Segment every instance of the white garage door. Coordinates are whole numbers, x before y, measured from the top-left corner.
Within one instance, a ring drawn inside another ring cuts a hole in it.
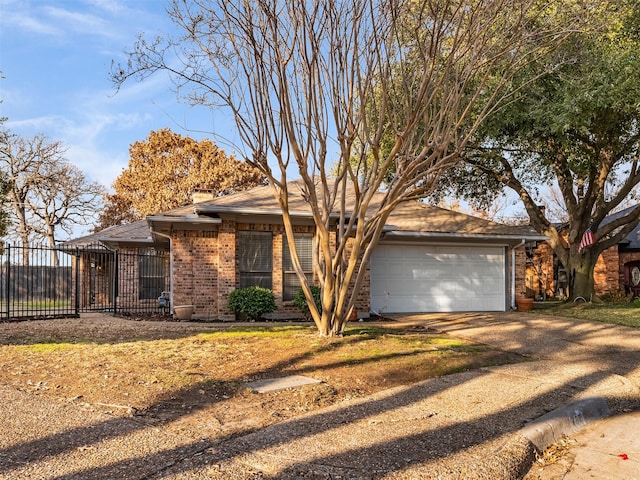
[[[373,311],[378,313],[425,312],[504,311],[506,303],[505,264],[505,253],[502,247],[391,245],[382,244],[377,247],[371,259],[371,306]]]

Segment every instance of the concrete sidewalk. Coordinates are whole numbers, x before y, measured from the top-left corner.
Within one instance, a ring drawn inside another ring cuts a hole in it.
[[[344,402],[240,437],[217,442],[189,440],[156,428],[142,428],[135,418],[115,418],[0,387],[3,416],[0,426],[0,479],[128,478],[133,479],[299,478],[312,479],[422,479],[426,478],[497,479],[522,478],[534,461],[536,447],[541,448],[567,434],[581,435],[590,428],[598,428],[583,448],[598,449],[608,433],[617,437],[638,431],[636,413],[599,420],[609,413],[614,415],[640,406],[640,331],[623,327],[522,313],[397,316],[392,321],[419,330],[443,332],[478,343],[483,343],[526,356],[527,362],[463,372],[381,392],[372,396]],[[597,458],[577,450],[570,468],[577,473],[587,458]],[[630,458],[625,465],[636,459],[637,446],[623,447]],[[91,438],[79,439],[72,434],[84,424],[82,433]],[[605,478],[630,478],[613,476],[611,469]]]
[[[558,459],[557,463],[552,463],[546,466],[535,464],[527,475],[527,480],[548,480],[557,479],[572,480],[595,479],[623,479],[628,480],[640,478],[640,417],[640,412],[620,414],[594,422],[571,436],[570,440],[566,442],[568,446],[568,451]]]

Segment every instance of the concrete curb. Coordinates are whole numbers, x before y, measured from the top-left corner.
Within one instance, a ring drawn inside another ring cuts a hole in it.
[[[564,436],[570,435],[594,422],[610,415],[611,411],[605,397],[590,397],[564,406],[554,410],[538,418],[520,430],[517,434],[525,438],[540,452],[559,440]]]

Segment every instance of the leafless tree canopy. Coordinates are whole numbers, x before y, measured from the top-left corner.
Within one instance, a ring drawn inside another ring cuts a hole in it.
[[[563,35],[538,21],[531,1],[505,0],[469,0],[383,1],[369,0],[289,2],[266,0],[230,2],[174,0],[168,13],[184,34],[179,38],[139,39],[126,66],[114,65],[112,73],[117,87],[131,77],[143,78],[158,71],[170,72],[178,91],[194,104],[230,109],[243,144],[236,148],[267,175],[282,208],[294,263],[298,267],[287,203],[289,178],[300,177],[317,227],[317,277],[322,288],[323,314],[314,309],[302,270],[297,268],[314,317],[322,335],[339,334],[355,302],[368,259],[390,212],[400,203],[429,195],[441,171],[453,163],[478,124],[500,104],[510,77]],[[342,228],[332,229],[330,215],[339,215]]]
[[[30,139],[8,134],[0,145],[0,164],[10,180],[11,186],[9,193],[12,217],[17,230],[16,236],[25,246],[34,240],[44,240],[52,247],[56,241],[56,236],[60,229],[70,234],[75,225],[88,225],[98,209],[103,187],[97,183],[88,181],[82,172],[64,158],[65,149],[61,142],[48,140],[44,135],[36,135]]]

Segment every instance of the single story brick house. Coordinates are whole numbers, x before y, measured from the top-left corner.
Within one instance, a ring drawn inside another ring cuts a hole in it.
[[[525,293],[525,245],[545,239],[527,226],[508,226],[418,202],[411,202],[399,206],[390,217],[371,259],[367,277],[359,295],[356,307],[360,318],[375,314],[408,312],[505,311],[513,307],[515,296]],[[125,252],[152,248],[158,251],[167,251],[170,257],[168,277],[172,305],[195,305],[195,318],[206,320],[232,320],[234,316],[227,307],[229,293],[236,288],[252,285],[266,286],[274,291],[279,313],[294,313],[292,301],[299,284],[290,264],[281,212],[269,186],[260,186],[249,190],[214,198],[194,198],[194,203],[126,225],[112,227],[72,242],[79,243],[99,242],[113,249]],[[311,273],[313,261],[311,245],[314,229],[310,210],[293,182],[289,201],[299,253],[303,266]]]
[[[600,297],[613,294],[632,294],[640,297],[640,226],[638,226],[616,245],[602,252],[597,261],[594,270],[594,281],[595,293]],[[545,241],[538,241],[528,245],[526,249],[527,255],[525,282],[527,293],[539,297],[563,296],[567,286],[568,276],[561,263]],[[605,224],[627,214],[633,207],[609,215],[602,223]],[[557,225],[560,231],[564,230],[564,225]]]

